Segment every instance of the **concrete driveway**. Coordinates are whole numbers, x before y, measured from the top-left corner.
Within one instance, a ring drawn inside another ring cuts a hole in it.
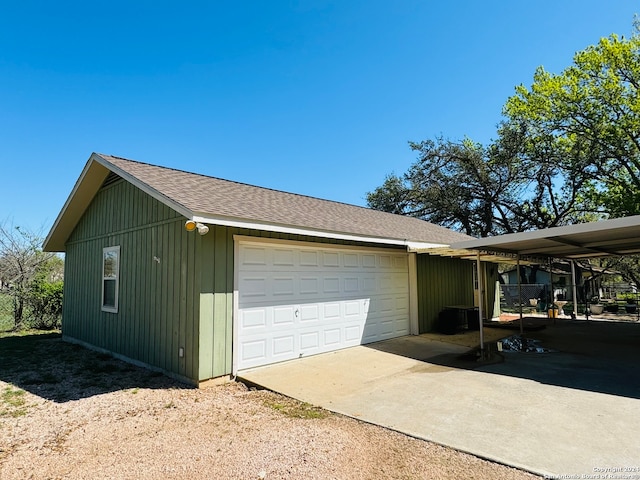
[[[525,332],[525,337],[540,340],[542,346],[556,351],[547,353],[498,352],[483,362],[468,354],[470,346],[476,344],[477,334],[445,336],[429,334],[395,339],[240,372],[239,377],[249,382],[329,410],[539,474],[561,478],[584,478],[596,474],[634,474],[640,479],[640,362],[640,323],[560,321],[541,330]],[[518,332],[488,327],[485,332],[492,348],[496,339]]]

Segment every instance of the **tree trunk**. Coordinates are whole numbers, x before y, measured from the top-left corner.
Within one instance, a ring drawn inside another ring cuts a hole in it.
[[[24,310],[24,299],[20,296],[15,296],[14,299],[14,331],[18,330],[22,327]]]

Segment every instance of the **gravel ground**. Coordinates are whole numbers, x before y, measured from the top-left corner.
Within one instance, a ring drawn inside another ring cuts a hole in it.
[[[531,479],[539,477],[447,448],[322,410],[267,391],[251,390],[238,382],[198,390],[187,387],[166,377],[60,341],[58,335],[0,338],[0,479],[205,479],[375,479]]]

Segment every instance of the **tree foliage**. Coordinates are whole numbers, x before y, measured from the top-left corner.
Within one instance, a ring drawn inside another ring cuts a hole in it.
[[[572,171],[581,172],[587,181],[581,193],[604,214],[615,217],[640,213],[640,61],[640,39],[636,20],[636,32],[628,39],[612,35],[576,54],[572,65],[559,74],[553,74],[540,67],[535,71],[533,83],[529,89],[521,85],[516,88],[516,94],[507,100],[504,112],[511,122],[517,123],[525,129],[528,144],[533,147],[546,144],[553,150],[562,154],[562,161],[571,164]]]
[[[63,261],[53,253],[43,252],[40,246],[42,242],[42,237],[35,233],[20,227],[9,225],[5,222],[0,225],[0,287],[12,298],[13,308],[14,330],[22,329],[27,322],[32,326],[57,326],[60,319],[62,296],[62,277]]]
[[[485,236],[536,229],[640,213],[640,38],[637,22],[636,32],[628,39],[612,35],[576,54],[572,65],[559,74],[552,74],[540,67],[536,70],[531,87],[517,86],[515,95],[508,99],[503,109],[504,120],[499,126],[497,139],[484,146],[467,139],[452,141],[441,138],[409,144],[417,154],[417,160],[403,176],[389,175],[381,186],[366,196],[371,208],[416,216],[476,236]]]
[[[560,225],[570,223],[586,212],[580,191],[590,179],[580,171],[574,172],[570,163],[560,159],[557,152],[538,146],[534,149],[528,142],[523,127],[505,121],[500,127],[498,139],[486,147],[467,139],[459,142],[441,139],[410,143],[410,147],[418,153],[418,159],[402,177],[389,175],[383,185],[367,195],[368,205],[375,209],[414,216],[476,236],[481,237]],[[561,190],[556,189],[559,183],[563,184]]]

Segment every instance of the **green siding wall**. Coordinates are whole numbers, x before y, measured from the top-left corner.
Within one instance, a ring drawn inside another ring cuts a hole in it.
[[[100,190],[67,242],[65,260],[65,296],[63,316],[63,335],[161,369],[187,379],[197,379],[198,364],[199,305],[193,301],[200,289],[202,263],[194,261],[202,249],[203,237],[186,232],[183,227],[184,218],[175,212],[125,181],[119,181]],[[119,313],[101,312],[102,248],[120,245]],[[180,346],[184,349],[184,357],[178,355]]]
[[[425,333],[434,330],[439,313],[445,305],[473,305],[474,300],[473,287],[473,262],[464,260],[422,254],[417,256],[419,333]]]
[[[198,380],[204,380],[232,373],[232,340],[233,326],[232,322],[233,306],[233,284],[234,280],[233,265],[234,248],[233,237],[233,229],[220,226],[211,226],[208,234],[203,236],[202,265],[205,267],[201,270],[202,286],[200,297],[200,306],[199,365]]]

